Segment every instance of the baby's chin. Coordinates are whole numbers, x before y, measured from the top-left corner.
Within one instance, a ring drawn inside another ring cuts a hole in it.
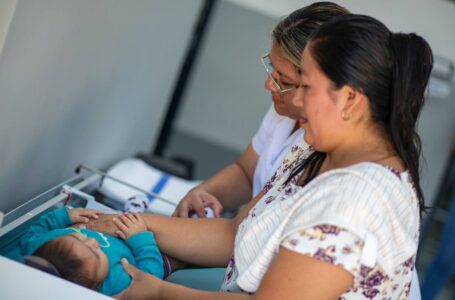
[[[107,263],[107,266],[105,268],[104,274],[103,274],[99,284],[99,286],[104,282],[108,275],[109,271],[109,266]]]
[[[102,280],[96,281],[95,281],[96,283],[94,284],[94,288],[92,289],[97,290],[100,288],[106,277],[105,276]]]
[[[108,265],[105,272],[103,272],[104,274],[99,275],[98,278],[91,278],[91,280],[90,280],[93,284],[92,283],[91,289],[96,290],[98,290],[106,279],[108,274],[109,269]]]

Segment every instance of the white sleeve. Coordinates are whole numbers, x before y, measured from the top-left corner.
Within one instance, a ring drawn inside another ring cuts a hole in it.
[[[401,263],[416,253],[417,245],[414,239],[415,234],[418,230],[418,222],[416,222],[409,195],[405,191],[401,190],[399,181],[382,172],[374,173],[374,178],[363,172],[346,172],[341,171],[330,174],[322,175],[311,182],[312,186],[303,196],[294,195],[298,200],[294,210],[283,232],[282,239],[284,245],[292,243],[295,233],[307,232],[318,226],[325,226],[329,225],[344,229],[358,237],[365,243],[360,255],[362,265],[372,267],[379,264],[387,274],[393,274],[393,269]],[[317,242],[312,247],[318,247]]]
[[[282,117],[278,115],[274,108],[272,104],[264,117],[258,130],[254,136],[252,140],[252,146],[256,153],[260,156],[262,153],[265,147],[270,141],[270,139],[276,124]]]
[[[290,235],[282,242],[281,246],[303,255],[305,255],[342,267],[353,275],[356,283],[361,276],[361,258],[364,243],[363,239],[351,232],[343,228],[332,225],[321,224],[295,232]]]

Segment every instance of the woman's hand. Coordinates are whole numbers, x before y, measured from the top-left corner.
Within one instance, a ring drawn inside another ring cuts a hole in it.
[[[70,208],[72,209],[68,209],[68,211],[72,224],[79,223],[87,223],[91,220],[95,220],[98,219],[99,215],[103,215],[103,212],[96,210],[84,208]]]
[[[131,285],[127,289],[116,295],[114,295],[114,298],[123,300],[130,299],[158,299],[160,289],[163,281],[154,276],[143,272],[128,263],[126,259],[121,260],[124,270],[131,276],[132,280]]]
[[[215,217],[220,217],[223,207],[217,198],[206,191],[202,189],[193,189],[181,200],[179,204],[176,208],[172,216],[174,217],[189,218],[191,213],[196,213],[200,218],[204,218],[206,215],[205,207],[209,207],[212,208]]]
[[[114,218],[112,220],[119,230],[116,231],[117,235],[124,240],[126,240],[137,233],[147,231],[147,228],[145,223],[140,215],[135,213],[134,214],[126,213]]]
[[[99,215],[97,219],[90,219],[88,223],[82,224],[79,224],[79,228],[82,225],[83,227],[91,230],[100,232],[108,234],[114,236],[116,236],[116,231],[118,231],[117,227],[112,221],[113,218],[119,216],[116,214],[101,214],[103,215]]]

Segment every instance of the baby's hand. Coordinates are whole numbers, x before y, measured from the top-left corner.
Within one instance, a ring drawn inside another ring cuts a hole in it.
[[[126,213],[114,218],[112,220],[119,230],[116,232],[119,237],[125,240],[134,235],[140,232],[146,231],[147,229],[146,225],[141,216],[137,214]]]
[[[88,223],[90,219],[97,219],[99,214],[104,214],[100,211],[94,210],[93,209],[81,208],[72,208],[68,210],[70,218],[73,224],[76,223]]]

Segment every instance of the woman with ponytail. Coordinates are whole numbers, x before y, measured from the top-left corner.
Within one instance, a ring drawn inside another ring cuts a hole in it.
[[[264,72],[267,76],[264,83],[264,88],[269,92],[272,103],[257,132],[248,146],[236,162],[230,165],[191,190],[180,202],[172,216],[177,217],[190,217],[193,213],[201,217],[205,217],[207,207],[212,209],[215,217],[219,217],[223,209],[234,210],[245,204],[260,192],[264,185],[276,171],[289,150],[293,145],[298,145],[303,138],[303,134],[296,119],[298,118],[293,109],[291,102],[298,84],[301,55],[311,32],[321,24],[337,16],[348,14],[348,10],[332,2],[317,2],[296,10],[281,20],[272,31],[272,45],[269,53],[261,57],[261,61],[265,68]]]
[[[304,130],[303,147],[293,147],[281,166],[262,191],[265,195],[254,198],[234,219],[188,219],[143,215],[148,229],[154,232],[155,238],[162,251],[185,262],[205,266],[228,266],[221,292],[210,292],[194,290],[163,281],[141,272],[124,261],[124,268],[133,278],[130,288],[117,297],[121,299],[390,299],[407,299],[410,287],[417,249],[420,217],[424,204],[419,178],[420,142],[414,127],[424,102],[424,94],[432,67],[432,53],[428,44],[416,34],[393,34],[380,22],[370,17],[357,15],[347,15],[338,17],[322,25],[310,37],[302,55],[300,82],[292,101],[299,114],[299,122]],[[120,223],[114,218],[113,225]]]
[[[339,283],[348,273],[351,277],[349,289],[342,294],[342,299],[407,299],[417,250],[420,216],[425,208],[422,190],[420,186],[419,165],[421,158],[421,142],[416,130],[416,123],[424,102],[424,97],[433,62],[432,52],[427,42],[416,34],[392,33],[380,22],[368,16],[351,15],[337,18],[322,26],[312,35],[303,53],[301,85],[294,98],[294,105],[301,108],[301,124],[305,132],[304,139],[313,148],[295,161],[294,169],[285,183],[299,190],[301,205],[293,214],[280,244],[284,248],[342,268],[345,274],[339,273]]]

